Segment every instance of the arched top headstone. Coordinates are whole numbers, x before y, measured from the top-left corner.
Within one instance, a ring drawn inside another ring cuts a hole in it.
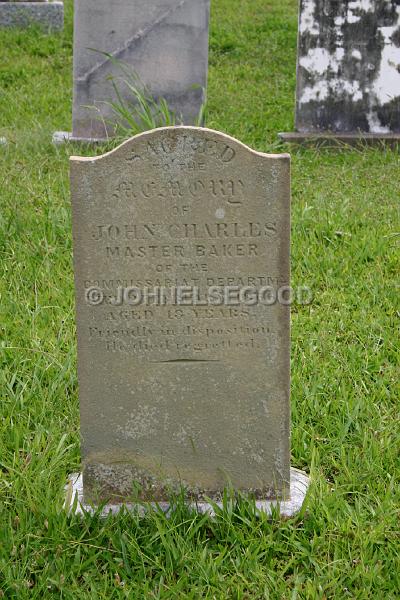
[[[135,481],[141,486],[142,498],[165,499],[169,491],[183,485],[193,498],[219,497],[227,483],[262,498],[287,496],[289,485],[289,308],[286,294],[289,283],[290,195],[290,156],[258,153],[225,134],[204,128],[172,127],[142,133],[101,157],[71,157],[71,173],[80,399],[85,498],[128,499]]]

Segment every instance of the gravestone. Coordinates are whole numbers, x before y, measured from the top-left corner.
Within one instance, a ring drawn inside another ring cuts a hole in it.
[[[38,26],[43,29],[52,32],[62,30],[64,19],[64,10],[62,1],[52,0],[33,0],[27,1],[13,0],[11,1],[0,1],[0,28],[26,28],[32,25]]]
[[[255,152],[229,136],[203,128],[171,126],[140,134],[107,154],[96,158],[71,157],[71,180],[78,349],[78,365],[83,465],[83,503],[106,501],[112,505],[130,499],[136,484],[140,499],[166,501],[170,492],[184,487],[191,498],[201,503],[208,497],[219,500],[226,485],[255,496],[257,500],[280,499],[287,502],[288,511],[301,504],[307,484],[305,475],[290,469],[289,365],[290,317],[286,292],[289,281],[290,204],[290,155],[268,155]]]
[[[121,62],[127,66],[129,72],[138,75],[142,84],[148,88],[154,98],[164,97],[169,106],[185,124],[195,124],[201,108],[207,83],[209,0],[127,0],[76,0],[74,20],[74,73],[73,124],[72,139],[95,140],[113,136],[116,117],[108,103],[117,99],[109,77],[113,77],[125,102],[133,102],[132,93],[122,81],[125,77],[121,70]],[[54,141],[61,140],[67,135],[60,132],[54,136]]]
[[[287,141],[305,140],[309,137],[324,137],[329,134],[338,139],[354,141],[360,138],[372,141],[385,139],[400,141],[400,4],[397,0],[300,0],[297,77],[296,124],[297,134],[280,134]]]

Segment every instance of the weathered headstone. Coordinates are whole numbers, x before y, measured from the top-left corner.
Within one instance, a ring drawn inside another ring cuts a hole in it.
[[[260,154],[222,133],[201,128],[174,127],[158,129],[136,136],[109,153],[96,158],[71,157],[71,176],[82,445],[84,502],[103,500],[112,502],[130,499],[135,483],[142,499],[167,500],[169,492],[183,485],[191,498],[202,501],[206,496],[218,499],[227,484],[261,498],[289,498],[290,485],[289,352],[289,309],[286,293],[289,280],[290,199],[290,156]]]
[[[49,31],[58,31],[63,28],[64,14],[63,2],[56,0],[33,0],[27,1],[13,0],[11,1],[0,1],[0,28],[24,28],[35,25]]]
[[[108,102],[117,100],[109,77],[113,77],[125,102],[133,102],[132,92],[122,82],[121,62],[128,66],[129,71],[138,75],[142,84],[148,88],[154,98],[165,98],[171,110],[187,124],[195,124],[204,100],[204,92],[207,84],[209,0],[112,0],[76,0],[74,20],[74,86],[72,139],[103,139],[113,135],[116,118]]]
[[[299,134],[281,134],[289,142],[329,133],[340,139],[355,140],[360,137],[372,140],[391,139],[400,140],[400,4],[397,0],[300,0],[296,114],[296,129]]]

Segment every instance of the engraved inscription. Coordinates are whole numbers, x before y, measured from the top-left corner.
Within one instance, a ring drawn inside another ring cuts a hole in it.
[[[179,223],[175,222],[170,224],[156,223],[138,223],[117,225],[113,224],[96,225],[92,230],[91,237],[96,241],[103,240],[137,240],[154,239],[155,237],[166,236],[173,239],[215,239],[238,238],[257,238],[270,237],[276,235],[277,231],[277,227],[276,222],[234,223],[217,222],[213,223]]]
[[[90,237],[97,242],[105,242],[104,249],[107,259],[147,259],[180,258],[193,259],[195,265],[198,258],[216,258],[223,257],[230,258],[259,256],[261,249],[258,243],[243,243],[243,239],[272,239],[277,233],[276,222],[234,223],[219,222],[211,223],[190,223],[174,222],[167,224],[157,223],[119,224],[107,224],[97,225],[92,228]],[[152,243],[144,245],[142,242],[160,239],[190,241],[200,241],[204,243],[180,244],[160,244]],[[208,240],[233,240],[237,238],[240,243],[209,243]],[[132,241],[141,242],[136,244],[119,244]],[[207,263],[203,263],[202,270],[207,270]],[[110,242],[119,242],[118,246]]]
[[[240,179],[197,179],[173,180],[169,180],[165,182],[153,180],[144,181],[144,182],[128,180],[120,181],[113,189],[112,198],[119,201],[138,199],[142,198],[154,200],[162,199],[166,200],[183,198],[200,200],[205,198],[208,194],[212,197],[222,199],[231,204],[241,204],[244,200],[244,195],[245,183]]]

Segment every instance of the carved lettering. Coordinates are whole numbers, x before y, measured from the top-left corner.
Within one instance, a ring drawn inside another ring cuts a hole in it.
[[[162,198],[166,200],[170,200],[188,197],[198,199],[205,199],[209,196],[222,199],[231,204],[242,204],[245,200],[245,192],[246,186],[242,179],[202,179],[199,178],[195,179],[187,179],[181,180],[171,179],[165,182],[152,180],[143,182],[137,181],[120,181],[117,185],[113,187],[112,196],[114,200],[127,201],[142,198],[154,200],[158,200]]]
[[[250,238],[254,239],[274,237],[277,233],[277,225],[273,222],[262,223],[258,222],[245,223],[231,222],[193,223],[181,223],[175,222],[170,224],[162,223],[134,223],[108,224],[93,226],[91,232],[91,238],[96,241],[120,240],[124,241],[137,240],[147,240],[156,238],[167,237],[172,240],[181,239],[195,240],[208,239]]]

